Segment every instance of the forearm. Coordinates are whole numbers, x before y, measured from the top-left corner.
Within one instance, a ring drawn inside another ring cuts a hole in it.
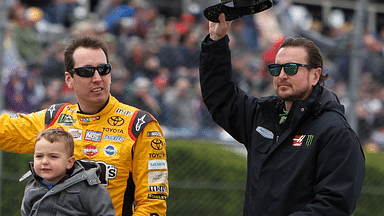
[[[229,40],[228,36],[218,41],[213,41],[207,36],[202,44],[202,51],[200,55],[200,68],[199,66],[201,88],[204,101],[209,109],[213,106],[217,105],[217,101],[224,100],[225,94],[224,90],[230,89],[235,84],[231,80],[232,74],[231,55],[228,44]],[[211,101],[212,98],[217,98],[212,104]]]

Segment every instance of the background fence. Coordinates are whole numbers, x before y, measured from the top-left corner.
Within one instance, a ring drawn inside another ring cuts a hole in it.
[[[198,61],[201,42],[207,33],[207,22],[195,5],[205,8],[202,1],[181,1],[182,5],[168,10],[166,5],[149,1],[124,1],[113,9],[126,12],[120,17],[102,16],[103,8],[94,1],[81,1],[66,4],[62,8],[68,8],[63,19],[44,16],[51,13],[48,6],[30,5],[33,1],[22,1],[28,5],[16,4],[8,5],[8,16],[2,29],[4,33],[4,60],[2,77],[5,112],[29,112],[41,110],[54,103],[75,102],[74,94],[64,86],[63,79],[64,72],[62,54],[64,46],[72,34],[95,34],[105,39],[109,46],[111,63],[113,67],[111,93],[121,101],[149,111],[159,120],[167,139],[170,191],[168,215],[242,215],[246,175],[246,153],[243,147],[224,132],[213,122],[202,102],[198,80]],[[381,1],[368,2],[369,14],[359,46],[358,56],[362,62],[356,101],[351,100],[349,93],[353,35],[355,1],[339,1],[334,6],[327,0],[322,6],[315,1],[275,1],[274,9],[254,16],[247,16],[233,22],[230,34],[235,81],[242,89],[258,97],[273,94],[271,79],[266,72],[265,65],[273,61],[279,43],[285,36],[304,36],[314,40],[321,50],[325,59],[324,71],[329,73],[330,77],[326,82],[326,86],[338,94],[348,113],[356,112],[358,135],[367,154],[367,173],[362,194],[354,215],[367,216],[384,215],[383,203],[384,199],[384,161],[382,152],[384,144],[384,90],[383,86],[384,62],[384,25]],[[20,204],[26,182],[18,183],[20,176],[27,171],[27,163],[33,159],[31,155],[2,152],[1,189],[1,215],[19,215]],[[332,22],[323,17],[334,17]]]
[[[245,189],[246,173],[246,160],[245,151],[243,147],[235,143],[226,143],[196,140],[197,139],[168,139],[167,143],[170,195],[167,201],[168,205],[167,215],[174,216],[182,215],[187,216],[191,216],[242,215]],[[384,198],[384,189],[383,185],[384,173],[384,155],[380,153],[366,153],[366,175],[364,185],[355,210],[354,216],[377,216],[384,215],[384,209],[382,205]],[[4,157],[6,164],[2,178],[3,186],[2,190],[3,194],[1,215],[19,215],[21,201],[24,187],[26,182],[19,183],[18,180],[22,173],[27,172],[26,163],[32,159],[31,155],[22,155],[5,152]]]

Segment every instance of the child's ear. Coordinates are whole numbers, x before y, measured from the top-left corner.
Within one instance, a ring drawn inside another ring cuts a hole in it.
[[[71,169],[73,167],[74,163],[76,160],[74,156],[72,156],[68,158],[68,162],[67,169]]]

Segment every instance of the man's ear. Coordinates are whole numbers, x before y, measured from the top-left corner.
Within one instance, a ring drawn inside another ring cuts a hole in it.
[[[73,166],[76,160],[74,156],[72,156],[68,158],[68,160],[67,169],[71,169]]]
[[[68,73],[70,72],[65,72],[65,82],[69,89],[73,89],[72,82],[73,77],[72,74]]]
[[[313,68],[311,73],[310,74],[310,78],[312,86],[314,86],[319,82],[321,74],[322,74],[322,69],[320,68]]]

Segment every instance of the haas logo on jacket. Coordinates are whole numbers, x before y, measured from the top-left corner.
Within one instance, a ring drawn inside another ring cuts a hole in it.
[[[306,135],[296,135],[294,139],[293,138],[293,142],[292,146],[296,146],[297,147],[301,146]]]
[[[305,143],[306,148],[311,146],[314,139],[314,135],[295,135],[294,139],[293,137],[293,142],[292,146],[296,147],[300,147],[301,146]],[[306,141],[304,143],[304,141],[306,137]]]

